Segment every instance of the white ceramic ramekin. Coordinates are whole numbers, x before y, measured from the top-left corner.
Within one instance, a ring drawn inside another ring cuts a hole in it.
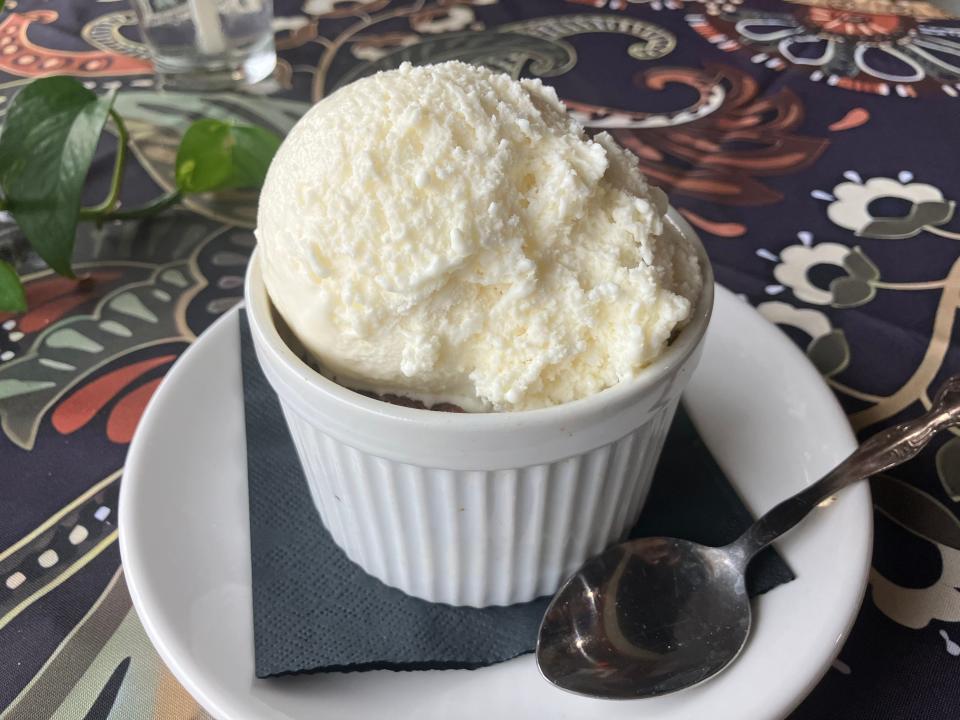
[[[405,408],[367,397],[334,383],[307,365],[280,337],[262,278],[258,253],[254,253],[247,272],[245,297],[256,353],[266,377],[277,393],[322,523],[345,553],[372,576],[413,596],[454,605],[483,606],[513,604],[549,594],[587,558],[620,538],[633,525],[644,503],[658,457],[681,394],[698,360],[713,301],[713,277],[703,249],[690,225],[671,210],[669,220],[695,243],[705,272],[704,289],[692,319],[662,355],[638,377],[581,400],[544,409],[517,412],[460,414]]]

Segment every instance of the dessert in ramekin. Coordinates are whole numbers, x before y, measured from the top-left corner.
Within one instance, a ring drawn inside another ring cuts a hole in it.
[[[566,115],[553,90],[457,62],[427,68],[405,68],[358,81],[325,100],[298,123],[273,162],[261,199],[257,249],[247,270],[246,301],[257,356],[280,401],[319,513],[327,529],[350,558],[383,582],[426,600],[472,606],[512,604],[553,592],[567,574],[630,528],[639,513],[680,395],[699,357],[714,297],[709,262],[693,230],[640,175],[635,159],[604,134],[591,139]],[[369,393],[463,408],[465,413],[440,412],[384,402]]]

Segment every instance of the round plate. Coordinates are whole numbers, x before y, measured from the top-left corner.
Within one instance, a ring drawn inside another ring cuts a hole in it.
[[[232,311],[207,331],[174,365],[143,416],[127,459],[119,506],[120,546],[128,587],[145,629],[174,674],[209,712],[222,719],[256,718],[381,720],[386,717],[432,719],[604,718],[710,719],[782,718],[801,701],[828,668],[853,623],[865,588],[872,538],[872,507],[866,483],[845,490],[832,505],[816,512],[777,545],[798,579],[756,599],[753,633],[743,654],[728,670],[705,684],[662,698],[620,702],[590,700],[560,692],[540,678],[532,655],[475,671],[329,673],[264,680],[254,678],[249,536],[243,410],[238,343],[238,312]],[[729,291],[719,289],[703,358],[685,396],[688,409],[707,444],[752,511],[758,514],[816,479],[853,450],[856,443],[841,409],[815,369],[782,333]]]

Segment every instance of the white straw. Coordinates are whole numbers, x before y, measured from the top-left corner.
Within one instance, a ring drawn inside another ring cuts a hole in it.
[[[189,0],[191,14],[196,30],[197,45],[201,53],[205,55],[213,55],[222,54],[226,48],[226,41],[220,23],[217,7],[217,0]]]

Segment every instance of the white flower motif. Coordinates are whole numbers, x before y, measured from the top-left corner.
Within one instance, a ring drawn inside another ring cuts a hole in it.
[[[907,588],[894,583],[872,568],[870,574],[870,581],[874,603],[885,615],[899,624],[909,628],[918,629],[926,627],[931,621],[956,622],[960,621],[960,604],[956,603],[957,586],[960,585],[960,551],[943,545],[939,543],[935,543],[941,557],[942,568],[941,577],[931,586],[923,588]]]
[[[354,9],[359,9],[361,6],[373,4],[379,0],[354,0],[350,3],[345,0],[305,0],[303,7],[303,12],[312,15],[325,15],[336,11],[343,10],[345,6],[350,6]]]
[[[887,617],[908,628],[919,629],[926,627],[934,620],[953,623],[960,622],[960,605],[957,601],[957,589],[960,585],[960,550],[956,549],[959,527],[953,513],[940,502],[924,492],[890,476],[880,476],[874,481],[877,491],[874,497],[877,510],[924,543],[930,542],[939,553],[941,564],[939,576],[925,587],[906,587],[883,575],[877,567],[871,568],[870,579],[874,603]]]
[[[879,278],[879,270],[859,248],[850,248],[842,244],[826,242],[810,246],[794,245],[786,247],[780,254],[780,262],[774,269],[774,275],[778,282],[791,289],[797,299],[816,305],[832,305],[836,307],[852,307],[864,304],[875,296],[875,288],[870,284]],[[835,278],[826,289],[815,285],[809,278],[810,269],[818,265],[832,265],[844,270],[847,276]]]
[[[945,200],[939,188],[923,183],[902,183],[892,178],[874,177],[862,184],[854,182],[843,182],[833,189],[834,200],[827,209],[828,218],[837,225],[852,231],[858,236],[888,239],[908,238],[914,236],[927,226],[945,224],[953,215],[954,202]],[[877,217],[871,214],[869,207],[872,202],[881,198],[897,198],[911,203],[911,208],[907,215],[900,217]]]
[[[293,31],[299,30],[307,26],[310,22],[309,18],[303,15],[297,15],[293,16],[281,16],[275,17],[272,21],[272,28],[274,32]]]
[[[785,325],[796,328],[801,330],[813,339],[824,336],[830,333],[832,329],[832,325],[828,317],[821,311],[808,308],[801,309],[780,301],[769,301],[757,305],[756,309],[769,321],[775,324]]]
[[[419,36],[413,33],[393,33],[384,35],[359,38],[350,48],[351,54],[358,59],[373,62],[401,48],[416,44],[419,40]]]
[[[447,8],[421,13],[411,18],[411,27],[417,32],[427,34],[433,34],[462,31],[474,22],[475,16],[474,11],[468,7],[455,5]]]
[[[756,309],[768,320],[778,325],[796,328],[811,337],[806,349],[806,354],[824,377],[830,377],[842,371],[848,366],[850,359],[850,351],[848,343],[842,330],[833,328],[831,321],[823,312],[809,308],[798,308],[782,301],[768,301],[758,305]]]
[[[833,301],[832,292],[813,285],[808,276],[808,271],[816,265],[827,264],[843,268],[843,262],[850,250],[847,246],[827,242],[808,247],[801,245],[788,246],[780,254],[781,261],[774,269],[774,275],[778,282],[792,289],[795,296],[799,299],[812,304],[827,305]]]

